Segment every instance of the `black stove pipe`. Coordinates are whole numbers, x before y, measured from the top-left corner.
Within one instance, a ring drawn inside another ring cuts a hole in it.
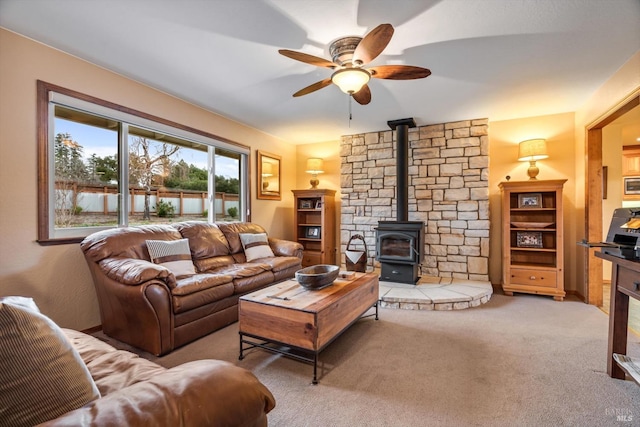
[[[408,221],[408,131],[409,128],[417,127],[413,118],[407,118],[386,122],[392,130],[396,130],[397,155],[396,158],[397,166],[396,191],[397,189],[396,198],[397,208],[396,221]]]

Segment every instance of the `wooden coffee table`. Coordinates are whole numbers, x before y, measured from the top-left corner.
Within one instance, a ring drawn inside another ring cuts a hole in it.
[[[319,290],[307,290],[292,279],[240,297],[239,302],[240,361],[244,358],[244,351],[257,347],[313,364],[313,384],[317,384],[317,370],[318,354],[345,330],[361,317],[368,317],[374,314],[364,315],[371,307],[375,308],[375,320],[378,320],[378,301],[379,297],[378,276],[372,273],[355,273],[353,277],[347,279],[339,278],[330,286]]]

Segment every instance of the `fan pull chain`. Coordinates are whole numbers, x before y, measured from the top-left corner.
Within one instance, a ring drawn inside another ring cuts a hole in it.
[[[350,129],[350,125],[352,120],[352,94],[349,94],[349,104],[348,108],[349,110],[349,121],[348,126]]]

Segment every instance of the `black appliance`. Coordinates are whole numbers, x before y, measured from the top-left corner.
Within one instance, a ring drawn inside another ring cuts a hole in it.
[[[579,245],[590,247],[600,247],[602,252],[614,256],[625,259],[636,261],[640,261],[640,208],[619,208],[614,211],[607,235],[606,242],[590,242],[582,241]]]
[[[622,258],[636,261],[640,260],[640,208],[617,208],[614,212],[607,236],[606,243],[609,245],[603,245],[602,252]]]
[[[419,272],[418,268],[424,257],[424,223],[411,221],[380,221],[376,230],[377,237],[376,242],[376,255],[381,264],[380,280],[396,282],[414,284],[419,280]]]

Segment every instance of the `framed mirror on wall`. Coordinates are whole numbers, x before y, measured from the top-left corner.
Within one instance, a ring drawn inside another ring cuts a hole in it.
[[[281,200],[281,157],[276,155],[257,150],[257,199],[277,200]]]

